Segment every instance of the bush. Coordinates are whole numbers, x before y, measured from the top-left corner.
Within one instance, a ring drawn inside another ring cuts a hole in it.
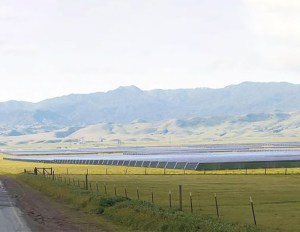
[[[113,206],[118,203],[122,202],[127,201],[130,199],[125,197],[119,196],[112,196],[114,197],[110,197],[100,198],[99,203],[98,201],[99,206],[104,207],[109,207]]]

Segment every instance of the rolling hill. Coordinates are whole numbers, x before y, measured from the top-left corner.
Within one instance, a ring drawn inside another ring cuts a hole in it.
[[[32,136],[37,137],[33,141],[42,143],[46,141],[57,142],[66,140],[71,141],[78,141],[82,139],[98,141],[124,139],[129,141],[142,140],[154,141],[167,136],[180,137],[215,139],[240,136],[269,136],[282,137],[286,136],[295,137],[298,131],[300,104],[300,86],[288,83],[260,83],[246,82],[238,85],[233,85],[220,89],[198,88],[194,89],[160,90],[143,91],[134,86],[122,87],[105,93],[75,94],[49,99],[36,103],[11,101],[0,103],[0,135],[2,139],[20,137],[19,139]],[[38,134],[42,134],[46,138],[37,140]]]

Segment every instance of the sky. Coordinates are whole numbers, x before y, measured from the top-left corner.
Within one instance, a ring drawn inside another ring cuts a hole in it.
[[[300,0],[149,0],[145,1],[133,0],[0,0],[0,101],[17,100],[36,102],[48,98],[75,93],[105,92],[121,86],[134,85],[144,90],[159,89],[194,88],[201,87],[219,88],[246,81],[269,82],[283,82],[300,83]]]

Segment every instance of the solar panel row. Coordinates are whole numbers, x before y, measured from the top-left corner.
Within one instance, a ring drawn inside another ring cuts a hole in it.
[[[146,161],[126,160],[69,160],[65,159],[67,160],[55,160],[51,161],[54,163],[69,164],[77,164],[98,165],[108,165],[121,166],[142,167],[149,168],[147,167],[154,168],[158,168],[179,169],[184,169],[195,170],[197,167],[198,163],[180,162],[172,162]]]
[[[158,168],[179,169],[183,169],[194,170],[198,167],[198,163],[182,162],[168,162],[162,161],[164,162],[154,161],[146,161],[124,160],[78,160],[80,159],[74,160],[64,159],[50,160],[30,159],[8,158],[4,158],[8,160],[31,162],[51,163],[66,164],[75,164],[96,165],[107,165],[124,166],[152,168]]]

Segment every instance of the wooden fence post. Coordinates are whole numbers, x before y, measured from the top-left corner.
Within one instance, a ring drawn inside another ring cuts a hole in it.
[[[127,194],[127,189],[125,185],[124,189],[125,197],[127,198],[128,197]]]
[[[154,203],[154,194],[152,190],[151,195],[151,201],[153,205]]]
[[[169,190],[169,208],[172,208],[172,197],[171,190]]]
[[[182,185],[179,185],[179,210],[182,211],[183,210],[182,205],[183,198],[182,193]]]
[[[137,195],[137,200],[140,200],[139,189],[138,185],[137,187],[137,191],[136,189]]]
[[[193,204],[192,197],[192,193],[190,191],[190,203],[191,213],[193,213]]]
[[[88,190],[88,174],[85,175],[85,179],[86,181],[85,180],[86,184],[85,189]]]
[[[218,219],[220,217],[219,212],[219,208],[217,199],[217,195],[215,192],[215,203],[217,215]]]
[[[252,212],[254,223],[256,225],[257,225],[255,213],[254,208],[253,202],[251,196],[250,197],[250,201]]]

